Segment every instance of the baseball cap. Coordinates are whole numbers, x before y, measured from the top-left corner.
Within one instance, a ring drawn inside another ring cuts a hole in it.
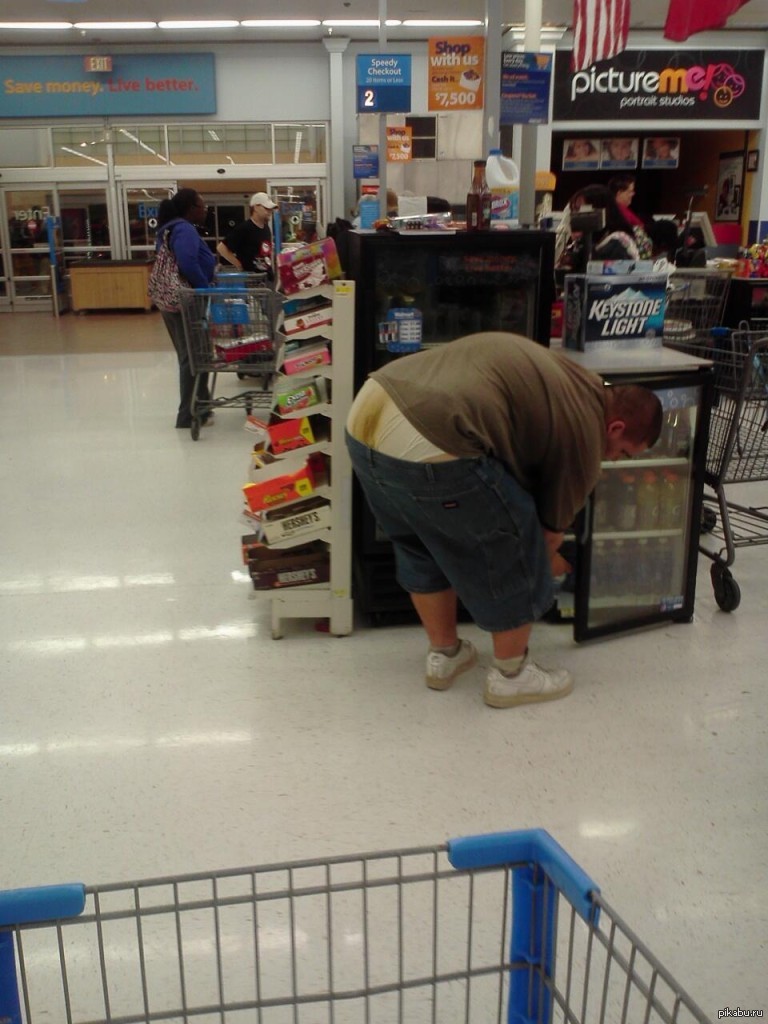
[[[250,197],[249,206],[252,207],[257,205],[265,207],[267,209],[275,209],[278,205],[271,200],[267,193],[263,192],[257,192]]]

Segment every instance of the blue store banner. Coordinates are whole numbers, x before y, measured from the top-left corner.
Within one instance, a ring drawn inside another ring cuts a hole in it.
[[[0,56],[0,117],[8,118],[188,114],[211,114],[216,112],[215,66],[213,53],[178,54],[148,53],[139,55],[115,54],[112,71],[86,71],[83,56],[56,55],[36,56]]]
[[[357,113],[370,113],[393,112],[408,113],[411,109],[411,55],[387,54],[359,54],[356,59],[357,105]]]
[[[549,99],[552,70],[552,54],[526,53],[504,51],[501,55],[501,94],[500,125],[525,124],[547,124],[549,113]]]

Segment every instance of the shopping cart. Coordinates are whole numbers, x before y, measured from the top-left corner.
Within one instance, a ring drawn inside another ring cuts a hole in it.
[[[730,570],[737,548],[768,543],[768,507],[743,505],[726,499],[725,485],[768,480],[768,330],[753,330],[743,323],[738,330],[713,332],[709,354],[714,363],[714,396],[707,446],[705,481],[714,491],[714,496],[705,496],[702,523],[704,535],[700,550],[713,560],[711,575],[716,601],[721,610],[730,612],[738,607],[741,597],[740,589]],[[712,548],[710,536],[721,542],[721,546]]]
[[[202,417],[214,409],[225,407],[244,408],[249,415],[255,407],[269,409],[271,405],[271,382],[276,367],[275,332],[279,302],[274,290],[262,285],[250,286],[240,282],[229,284],[229,279],[239,275],[226,275],[221,278],[228,284],[205,289],[181,288],[181,308],[191,370],[195,380],[191,404],[191,437],[198,440]],[[258,385],[233,395],[214,397],[219,373],[235,373],[240,380],[245,376],[257,378]],[[204,400],[199,397],[200,377],[210,373],[210,398]]]
[[[710,1020],[598,893],[597,887],[545,831],[534,830],[461,838],[442,846],[392,851],[94,887],[68,886],[0,894],[0,1019],[15,1024],[72,1024],[215,1021],[242,1024],[302,1024],[508,1022],[512,1024],[629,1024],[688,1024]]]
[[[703,354],[700,350],[709,346],[711,329],[722,324],[731,276],[731,270],[709,268],[695,269],[679,268],[669,275],[663,331],[663,344],[699,355]]]

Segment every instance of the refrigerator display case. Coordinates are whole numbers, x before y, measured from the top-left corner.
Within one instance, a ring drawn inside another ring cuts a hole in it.
[[[652,388],[661,400],[664,414],[661,436],[653,448],[639,458],[605,463],[597,487],[575,525],[576,553],[574,593],[558,595],[560,618],[573,616],[575,640],[583,641],[634,628],[666,622],[688,622],[693,618],[707,437],[712,391],[711,362],[665,348],[587,353],[569,353],[570,358],[601,374],[608,384],[636,383]]]
[[[497,330],[522,334],[548,347],[554,291],[554,233],[535,230],[471,232],[350,232],[345,257],[345,274],[356,281],[355,390],[359,390],[369,373],[415,347],[431,347],[474,333]],[[416,620],[410,600],[396,581],[391,546],[379,530],[356,485],[353,512],[355,564],[355,601],[358,609],[373,622]],[[400,324],[399,336],[391,330],[393,323]]]

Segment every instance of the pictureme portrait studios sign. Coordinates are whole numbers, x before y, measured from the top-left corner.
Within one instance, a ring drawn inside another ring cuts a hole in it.
[[[570,52],[560,50],[556,55],[553,106],[553,120],[558,121],[598,121],[678,119],[691,120],[755,121],[759,119],[763,86],[764,50],[626,50],[612,59],[601,62],[583,71],[573,72],[570,67]]]

